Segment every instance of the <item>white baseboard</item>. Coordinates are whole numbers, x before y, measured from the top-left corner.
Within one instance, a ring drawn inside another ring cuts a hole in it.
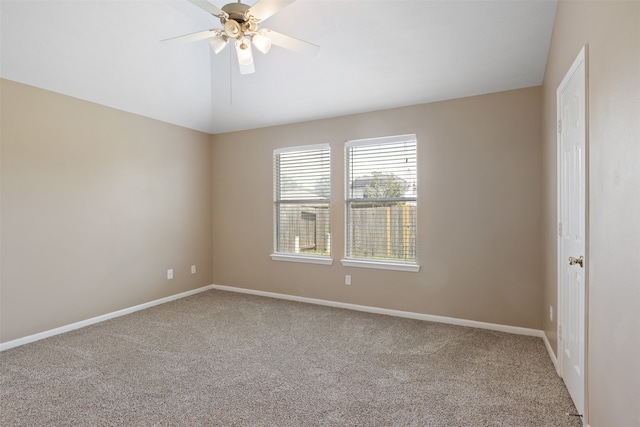
[[[295,301],[352,310],[441,323],[510,333],[538,337],[542,338],[558,373],[558,367],[557,360],[543,331],[534,329],[448,317],[367,306],[284,294],[220,285],[209,285],[199,288],[145,303],[92,318],[31,335],[0,344],[0,352],[5,350],[84,327],[168,302],[213,289]]]
[[[548,353],[550,357],[556,371],[556,372],[560,377],[560,373],[558,361],[556,356],[545,333],[543,331],[542,336],[542,338]]]
[[[170,296],[120,310],[67,325],[24,337],[3,343],[0,343],[0,351],[2,351],[22,345],[67,332],[97,323],[118,317],[158,305],[209,290],[213,289],[213,285],[210,285]]]
[[[484,329],[523,335],[540,337],[545,339],[544,332],[540,330],[506,325],[496,324],[448,317],[411,312],[374,307],[312,298],[269,292],[255,290],[243,288],[219,285],[211,285],[211,288],[221,290],[274,298],[314,304],[346,309],[413,319]]]

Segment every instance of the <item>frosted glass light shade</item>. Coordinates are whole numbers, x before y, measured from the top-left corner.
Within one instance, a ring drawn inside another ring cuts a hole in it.
[[[224,49],[228,42],[228,37],[224,36],[225,35],[221,35],[219,36],[213,37],[209,39],[209,42],[214,53],[217,54]]]
[[[265,30],[260,30],[259,32],[253,35],[252,40],[254,46],[261,52],[265,54],[270,50],[272,43],[270,38],[266,34]]]
[[[249,65],[253,63],[253,60],[251,48],[251,44],[244,39],[238,39],[236,42],[236,49],[239,65]]]

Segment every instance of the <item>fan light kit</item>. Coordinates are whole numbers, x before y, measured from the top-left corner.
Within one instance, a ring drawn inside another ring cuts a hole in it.
[[[318,46],[265,28],[259,29],[259,24],[295,0],[260,0],[252,7],[239,2],[226,4],[221,9],[205,0],[190,0],[188,1],[221,20],[222,29],[211,29],[164,40],[161,42],[170,44],[195,41],[208,39],[214,53],[217,54],[225,48],[231,39],[235,39],[235,50],[241,75],[255,72],[252,50],[252,46],[264,54],[268,53],[273,44],[295,52],[315,55],[319,50]]]

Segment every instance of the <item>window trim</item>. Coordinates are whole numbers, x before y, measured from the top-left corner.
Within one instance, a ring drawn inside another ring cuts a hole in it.
[[[302,255],[298,254],[280,253],[276,252],[269,255],[273,261],[281,261],[294,262],[315,264],[326,265],[333,265],[333,260],[330,256],[314,255]]]
[[[346,258],[341,260],[342,265],[346,267],[368,268],[377,269],[401,271],[414,272],[418,272],[420,269],[420,265],[416,263],[406,263],[371,259],[369,258]]]
[[[277,187],[276,170],[273,168],[273,224],[273,253],[269,254],[273,261],[282,261],[306,263],[326,265],[332,265],[333,261],[331,247],[329,247],[329,255],[305,254],[298,253],[280,252],[277,251],[278,243],[278,230],[279,232],[277,213]],[[331,148],[329,143],[323,143],[321,144],[316,144],[278,148],[273,150],[272,159],[281,154],[303,151],[325,150],[329,150],[329,174],[330,180],[332,167],[331,156]],[[329,215],[331,211],[331,184],[329,187],[329,196],[327,200]],[[294,202],[296,203],[319,202],[315,199],[311,200],[305,200],[301,199]]]
[[[317,144],[297,146],[286,147],[278,148],[273,150],[273,155],[277,155],[285,153],[303,151],[309,151],[326,149],[330,149],[330,143],[323,143],[321,144]]]
[[[406,134],[400,135],[383,137],[367,138],[347,141],[345,144],[345,148],[354,146],[369,145],[380,145],[398,142],[404,142],[408,139],[412,139],[417,141],[416,134]]]
[[[340,260],[343,266],[348,267],[366,268],[401,271],[416,272],[420,270],[417,239],[418,235],[418,225],[416,222],[415,239],[416,237],[415,257],[415,261],[409,262],[395,261],[372,258],[348,257],[349,203],[362,200],[350,198],[349,183],[349,163],[347,159],[347,154],[350,147],[358,146],[377,145],[404,142],[409,139],[415,141],[416,145],[416,183],[418,178],[417,155],[417,138],[416,134],[405,134],[392,136],[369,138],[352,140],[345,142],[343,159],[344,163],[344,253],[344,258]],[[394,198],[389,201],[401,201],[407,198]],[[418,198],[416,193],[415,201],[417,209],[418,203]],[[414,201],[413,197],[409,201]]]

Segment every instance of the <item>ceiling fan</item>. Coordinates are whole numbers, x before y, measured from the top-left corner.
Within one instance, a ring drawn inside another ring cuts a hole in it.
[[[235,39],[235,49],[241,75],[255,72],[252,50],[252,45],[261,52],[266,54],[273,44],[295,52],[315,55],[319,50],[319,46],[300,40],[266,28],[259,29],[259,24],[295,0],[260,0],[252,6],[244,5],[240,0],[236,3],[228,3],[220,9],[206,0],[187,0],[214,16],[220,19],[223,28],[206,30],[164,40],[162,42],[171,44],[209,39],[212,50],[217,54],[223,50],[231,39]]]

